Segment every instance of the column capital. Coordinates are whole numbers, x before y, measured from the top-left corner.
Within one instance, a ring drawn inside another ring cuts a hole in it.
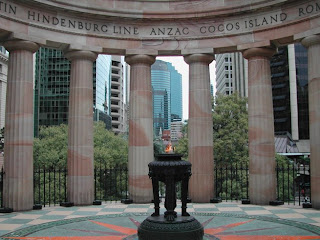
[[[152,65],[155,61],[155,56],[140,54],[136,54],[138,55],[129,55],[125,57],[125,60],[129,65],[141,63]]]
[[[33,53],[37,51],[38,50],[40,46],[36,43],[30,41],[24,40],[8,40],[3,43],[3,45],[6,49],[6,50],[10,52],[20,50],[24,50],[29,51]]]
[[[252,57],[265,57],[269,59],[276,53],[276,49],[272,48],[264,47],[260,47],[258,48],[251,48],[243,51],[243,57],[247,59],[251,58]]]
[[[197,53],[195,54],[185,55],[184,57],[184,61],[188,64],[194,63],[196,62],[200,62],[208,64],[210,64],[215,58],[213,54]]]
[[[318,35],[313,35],[306,37],[301,41],[302,45],[306,47],[307,48],[313,45],[320,44],[320,36]]]
[[[83,59],[88,60],[94,62],[97,58],[98,54],[94,52],[90,51],[78,50],[74,50],[76,51],[69,51],[64,53],[65,57],[71,61],[77,59]]]

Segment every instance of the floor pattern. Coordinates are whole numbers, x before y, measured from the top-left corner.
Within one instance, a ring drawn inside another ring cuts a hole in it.
[[[136,232],[137,226],[149,215],[153,212],[153,204],[134,204],[126,205],[115,202],[110,202],[98,206],[72,207],[67,208],[58,206],[45,207],[41,210],[37,210],[4,214],[0,214],[0,239],[27,239],[31,240],[42,239],[58,240],[95,239],[108,239],[112,240],[123,239],[137,239]],[[263,240],[276,239],[320,239],[320,211],[313,209],[304,209],[298,206],[269,206],[243,205],[238,202],[223,202],[216,204],[198,204],[192,203],[188,204],[188,212],[196,217],[204,226],[206,239],[259,239]],[[161,208],[162,213],[165,211],[162,203]],[[180,203],[176,209],[179,214]]]

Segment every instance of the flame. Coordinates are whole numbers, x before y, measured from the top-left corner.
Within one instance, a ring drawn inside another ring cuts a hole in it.
[[[173,149],[171,143],[168,143],[166,146],[165,153],[172,153],[173,151]]]

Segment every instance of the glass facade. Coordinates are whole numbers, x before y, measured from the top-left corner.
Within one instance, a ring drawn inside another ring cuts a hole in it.
[[[297,87],[298,109],[299,132],[299,139],[309,139],[309,123],[308,100],[308,62],[307,49],[298,42],[295,46],[296,73],[297,81]]]
[[[275,134],[284,134],[287,132],[291,133],[291,120],[290,97],[289,69],[288,58],[288,50],[286,46],[284,47],[279,47],[278,51],[272,58],[270,63],[271,69],[272,91],[273,97],[274,119]]]
[[[154,131],[155,135],[159,136],[160,127],[162,130],[166,130],[170,129],[171,115],[170,96],[171,98],[170,85],[170,73],[166,62],[157,60],[151,67],[151,78],[153,94],[153,117],[154,117],[153,121]]]
[[[276,134],[291,133],[291,120],[290,97],[289,69],[288,54],[288,46],[278,48],[278,53],[273,56],[271,60],[272,85],[275,131]],[[298,43],[294,45],[294,53],[296,68],[297,104],[298,102],[298,123],[299,139],[309,139],[309,124],[308,101],[308,64],[307,49]]]
[[[69,92],[70,76],[70,62],[64,57],[62,52],[52,49],[44,48],[40,48],[36,54],[35,79],[34,124],[34,130],[35,136],[38,136],[39,126],[42,125],[48,126],[53,125],[58,125],[63,123],[67,123],[68,119]]]
[[[102,121],[106,123],[108,129],[111,129],[110,103],[111,73],[110,75],[111,67],[111,55],[102,55],[100,54],[97,59],[94,65],[93,74],[93,88],[94,120],[97,121]]]
[[[182,77],[170,63],[161,60],[157,60],[151,67],[151,76],[153,95],[153,120],[154,132],[157,137],[159,135],[160,127],[162,130],[169,130],[171,127],[171,118],[182,118]]]
[[[70,77],[70,61],[64,57],[62,51],[48,48],[40,48],[36,54],[35,75],[34,122],[34,132],[35,136],[38,136],[39,126],[42,125],[46,126],[55,125],[59,125],[63,123],[67,124],[68,120],[69,93]],[[104,103],[108,102],[106,98],[107,86],[103,79],[108,80],[111,74],[103,76],[110,70],[110,60],[108,65],[107,63],[109,58],[103,55],[98,57],[97,61],[94,63],[93,72],[93,77],[94,99],[93,103],[95,120],[103,120],[107,126],[111,127],[111,118],[104,109]]]
[[[182,114],[183,110],[182,105],[182,75],[176,71],[176,70],[172,65],[171,63],[166,63],[168,64],[168,68],[171,74],[171,121],[174,119],[182,119]]]

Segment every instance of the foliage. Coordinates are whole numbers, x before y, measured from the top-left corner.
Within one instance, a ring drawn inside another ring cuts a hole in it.
[[[66,167],[67,160],[68,138],[68,126],[63,124],[59,126],[40,127],[39,138],[34,138],[34,168],[42,167],[51,168],[53,167],[58,168],[62,168]],[[112,132],[106,129],[104,122],[94,122],[94,158],[95,166],[112,167],[118,165],[127,164],[128,145],[127,140],[121,136],[117,136]]]
[[[236,163],[241,164],[239,163],[247,164],[249,160],[248,153],[248,122],[247,99],[239,96],[237,93],[230,95],[217,95],[214,100],[213,109],[213,133],[214,155],[216,165],[219,166],[228,165]]]
[[[104,122],[95,122],[94,127],[94,154],[95,166],[103,166],[109,168],[111,168],[117,165],[122,165],[127,163],[128,149],[128,143],[126,139],[120,135],[115,135],[112,131],[106,130]]]
[[[188,138],[185,136],[179,140],[177,145],[175,147],[175,153],[182,154],[183,156],[181,157],[185,160],[188,159]]]
[[[295,178],[294,174],[293,167],[293,162],[288,158],[287,157],[282,155],[276,154],[275,158],[276,160],[277,165],[277,169],[276,173],[277,175],[277,196],[278,200],[287,201],[289,201],[294,200],[295,194],[295,189],[293,188],[294,176]]]
[[[34,141],[33,156],[34,154],[34,167],[37,168],[45,166],[48,168],[54,167],[58,168],[62,168],[66,167],[67,157],[68,140],[67,136],[68,128],[64,123],[59,126],[51,126],[49,127],[41,126],[39,132],[39,138],[35,138]]]
[[[154,139],[153,141],[154,155],[160,154],[164,153],[164,146],[162,142],[162,140],[160,140]]]

